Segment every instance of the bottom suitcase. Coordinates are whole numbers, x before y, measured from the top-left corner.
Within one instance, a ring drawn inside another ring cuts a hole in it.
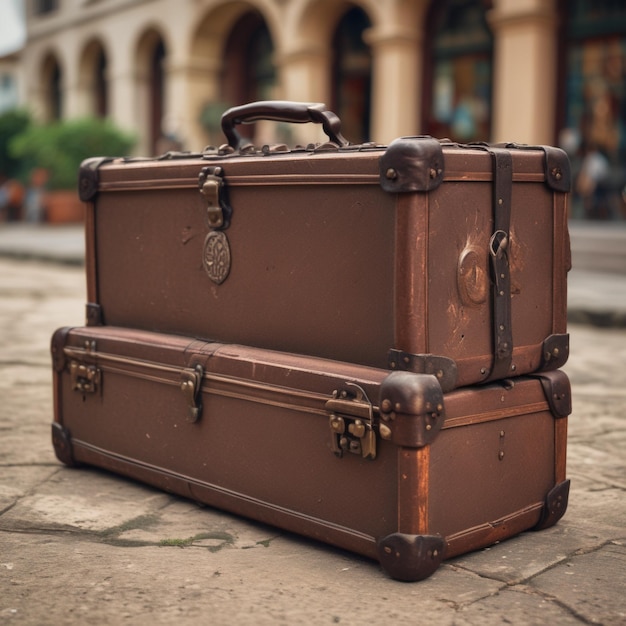
[[[566,510],[569,484],[565,477],[567,417],[571,411],[568,377],[560,370],[443,394],[435,376],[374,368],[235,345],[205,342],[182,337],[111,327],[60,328],[52,338],[55,418],[51,432],[57,457],[68,465],[90,464],[138,479],[165,490],[375,558],[392,578],[417,581],[432,574],[443,559],[480,548],[529,529],[541,529],[555,524]]]

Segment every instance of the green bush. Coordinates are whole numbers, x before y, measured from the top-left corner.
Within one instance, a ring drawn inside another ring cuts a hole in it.
[[[9,152],[9,145],[13,138],[23,132],[30,125],[31,121],[30,114],[24,110],[13,109],[0,114],[0,177],[5,177],[11,179],[18,178],[23,175],[21,167],[22,161],[12,156]]]
[[[43,125],[33,124],[11,140],[9,150],[13,158],[21,159],[29,169],[40,168],[46,169],[50,176],[48,186],[52,189],[72,189],[76,187],[79,165],[85,158],[101,156],[126,156],[135,144],[135,138],[119,129],[108,120],[95,118],[82,118]]]

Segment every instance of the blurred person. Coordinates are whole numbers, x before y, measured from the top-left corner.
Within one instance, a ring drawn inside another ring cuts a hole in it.
[[[4,178],[0,183],[0,221],[18,221],[21,217],[24,198],[24,188],[17,180]]]
[[[587,219],[607,219],[610,215],[610,210],[608,182],[610,177],[611,171],[610,163],[605,151],[598,145],[593,145],[583,156],[576,182],[576,191],[582,198],[585,215]]]
[[[48,179],[48,171],[42,168],[36,168],[31,174],[29,184],[26,190],[24,201],[24,217],[25,221],[35,223],[40,222],[45,220],[45,200],[46,186]]]

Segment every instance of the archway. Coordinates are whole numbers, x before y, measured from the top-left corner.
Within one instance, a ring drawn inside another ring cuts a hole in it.
[[[338,22],[332,41],[333,56],[332,79],[332,109],[341,118],[343,133],[351,142],[358,143],[369,141],[370,135],[372,65],[372,57],[369,47],[363,39],[364,32],[372,25],[366,13],[360,8],[355,6],[349,9]]]

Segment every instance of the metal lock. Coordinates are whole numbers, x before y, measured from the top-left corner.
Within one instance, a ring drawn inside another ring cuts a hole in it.
[[[180,388],[185,398],[187,409],[187,421],[193,423],[200,419],[202,409],[201,394],[201,390],[204,368],[198,363],[194,368],[184,369],[181,373],[181,381]]]
[[[73,360],[70,364],[70,374],[72,390],[86,394],[96,392],[101,379],[101,371],[94,365],[89,365],[80,363]]]
[[[232,211],[225,198],[225,190],[224,173],[222,168],[218,166],[212,167],[207,166],[202,169],[199,175],[198,183],[200,192],[207,202],[207,220],[209,228],[214,229],[225,229],[228,227]]]
[[[331,434],[331,449],[336,456],[341,457],[345,451],[367,458],[376,459],[376,434],[374,430],[373,407],[364,390],[358,385],[347,382],[343,390],[335,390],[332,397],[326,404],[326,409],[329,413],[329,423]]]

